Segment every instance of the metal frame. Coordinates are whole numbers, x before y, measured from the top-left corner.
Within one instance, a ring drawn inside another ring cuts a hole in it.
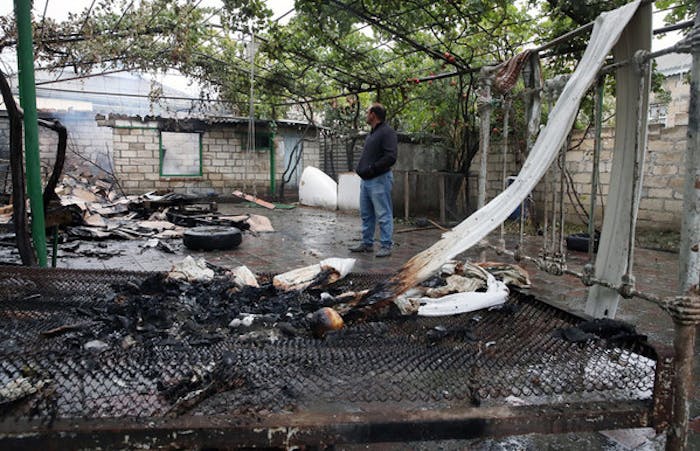
[[[673,351],[669,346],[647,343],[636,352],[655,361],[653,392],[651,398],[641,400],[575,401],[517,406],[508,405],[499,398],[489,399],[488,404],[480,407],[433,407],[420,404],[391,402],[355,403],[345,406],[320,404],[314,407],[304,407],[288,413],[162,416],[107,418],[59,418],[51,420],[22,420],[10,417],[0,421],[0,448],[5,449],[21,449],[45,447],[68,448],[117,448],[146,446],[155,447],[221,447],[226,448],[316,446],[352,443],[405,442],[506,436],[533,433],[554,433],[585,432],[625,428],[653,427],[658,432],[668,429],[673,415],[674,391],[674,364]],[[14,292],[12,280],[23,280],[27,275],[36,281],[36,289],[45,290],[63,280],[84,278],[87,292],[99,291],[103,280],[137,280],[149,274],[120,271],[93,271],[57,269],[9,268],[6,273],[8,285],[3,287],[6,293]],[[535,300],[570,318],[589,319],[566,311],[548,302]]]
[[[12,430],[12,423],[0,423],[0,442],[4,449],[28,449],[46,447],[47,443],[56,448],[117,448],[146,446],[191,447],[199,448],[218,447],[222,448],[315,446],[360,443],[403,442],[496,437],[534,433],[588,432],[624,428],[657,427],[659,419],[654,417],[653,404],[645,401],[611,403],[607,402],[515,407],[511,406],[466,408],[462,409],[400,411],[388,405],[381,409],[359,413],[297,412],[281,415],[269,415],[263,418],[245,418],[224,416],[208,417],[130,419],[126,420],[92,419],[78,422],[57,421],[49,427],[36,424],[22,431]]]

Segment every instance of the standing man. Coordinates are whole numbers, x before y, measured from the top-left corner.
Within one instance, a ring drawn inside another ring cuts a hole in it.
[[[375,227],[378,222],[380,233],[380,249],[376,252],[376,257],[386,257],[391,256],[393,228],[392,194],[393,180],[393,175],[390,168],[395,164],[397,157],[397,136],[395,132],[386,122],[386,109],[381,103],[374,103],[367,111],[366,121],[371,127],[371,131],[365,141],[362,154],[355,171],[362,179],[360,189],[360,211],[362,222],[362,243],[350,249],[351,252],[372,252],[374,243]]]

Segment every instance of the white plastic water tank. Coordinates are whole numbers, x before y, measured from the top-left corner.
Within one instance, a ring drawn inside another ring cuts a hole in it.
[[[317,168],[308,166],[303,171],[299,185],[299,202],[303,205],[318,207],[334,210],[336,210],[338,197],[337,193],[338,185],[332,178]]]
[[[338,175],[338,210],[354,210],[359,211],[360,185],[361,179],[355,172],[345,172]]]

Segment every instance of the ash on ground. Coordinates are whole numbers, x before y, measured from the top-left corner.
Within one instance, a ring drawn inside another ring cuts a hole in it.
[[[131,284],[113,287],[114,291],[106,294],[106,301],[88,309],[77,307],[76,313],[98,322],[100,326],[90,329],[90,338],[103,342],[110,347],[117,345],[127,348],[129,343],[149,341],[154,344],[173,346],[184,344],[192,346],[212,344],[224,339],[257,340],[273,341],[282,336],[311,336],[309,321],[312,313],[332,301],[333,297],[343,291],[342,287],[329,287],[299,291],[283,292],[276,290],[269,281],[258,287],[238,287],[231,279],[219,274],[213,280],[189,282],[168,279],[166,274],[157,274],[145,280],[141,285]],[[84,341],[72,334],[77,344]]]

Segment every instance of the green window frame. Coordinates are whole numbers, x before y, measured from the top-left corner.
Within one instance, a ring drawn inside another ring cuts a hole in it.
[[[159,175],[162,177],[202,177],[202,134],[198,132],[177,132],[161,131],[159,142]]]

